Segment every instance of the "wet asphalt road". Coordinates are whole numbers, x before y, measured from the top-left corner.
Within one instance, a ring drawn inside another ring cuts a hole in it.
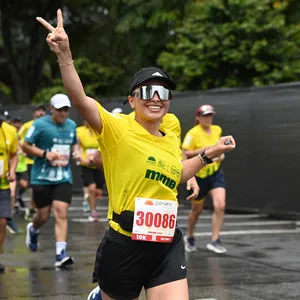
[[[299,300],[300,296],[300,227],[294,220],[273,220],[261,215],[250,214],[238,215],[226,215],[222,233],[222,240],[228,251],[226,255],[217,255],[206,250],[206,245],[210,238],[211,222],[210,212],[206,210],[198,224],[196,234],[198,251],[186,254],[190,295],[191,300]],[[65,270],[58,270],[54,269],[55,247],[52,218],[42,230],[40,237],[40,250],[36,253],[30,253],[25,246],[25,229],[27,222],[20,217],[16,218],[18,225],[23,229],[24,233],[12,236],[8,231],[3,253],[0,256],[0,260],[6,267],[6,274],[0,274],[0,299],[54,299],[86,299],[89,291],[95,287],[91,282],[95,253],[99,243],[107,227],[106,215],[107,207],[107,198],[98,203],[98,209],[102,213],[102,217],[98,223],[87,222],[87,214],[83,213],[81,206],[82,196],[75,194],[70,213],[68,252],[75,258],[76,264],[72,268]],[[188,206],[180,206],[178,224],[185,233],[187,218]],[[139,299],[144,299],[143,294]]]

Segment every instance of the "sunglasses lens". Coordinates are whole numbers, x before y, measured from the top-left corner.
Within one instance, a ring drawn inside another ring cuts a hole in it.
[[[168,89],[162,86],[156,85],[150,85],[148,86],[143,86],[138,89],[139,93],[139,98],[143,100],[149,100],[153,98],[155,94],[156,93],[157,93],[160,100],[170,100],[172,99],[172,95],[171,90]]]

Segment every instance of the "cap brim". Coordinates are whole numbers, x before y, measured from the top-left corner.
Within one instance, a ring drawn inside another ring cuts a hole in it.
[[[64,107],[69,107],[70,109],[71,105],[69,104],[63,103],[64,104],[59,104],[53,105],[55,107],[53,108],[60,109]]]
[[[206,113],[197,112],[200,113],[202,115],[212,114],[215,115],[216,114],[215,111],[211,110],[207,111],[204,112]]]

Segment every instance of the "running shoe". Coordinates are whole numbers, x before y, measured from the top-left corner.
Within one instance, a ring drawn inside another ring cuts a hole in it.
[[[14,221],[13,219],[9,219],[7,222],[6,228],[8,229],[11,234],[15,234],[20,233],[20,231],[18,227]]]
[[[207,249],[208,249],[216,253],[221,254],[226,253],[227,250],[226,249],[222,244],[220,238],[218,238],[218,239],[207,244]]]
[[[98,216],[99,218],[99,213],[97,211],[93,210],[90,215],[89,214],[88,220],[93,222],[97,222],[99,221]]]
[[[83,211],[86,212],[90,212],[90,206],[88,200],[88,195],[84,195],[84,199],[82,203],[83,207]]]
[[[72,265],[74,262],[73,258],[70,256],[68,256],[67,252],[64,250],[63,249],[59,255],[56,255],[56,258],[55,267],[59,267],[62,268],[69,265]]]
[[[23,199],[21,198],[23,197],[17,197],[17,201],[19,204],[21,208],[22,209],[26,208],[26,205]]]
[[[39,233],[37,233],[33,232],[33,223],[31,222],[27,224],[26,230],[27,228],[26,237],[26,245],[30,250],[34,252],[38,250],[38,239]]]
[[[25,211],[25,214],[24,219],[28,221],[32,221],[32,219],[35,213],[36,213],[35,209],[31,208],[27,208]]]
[[[92,290],[88,296],[87,300],[102,300],[102,298],[99,286],[98,286]]]
[[[186,234],[183,239],[184,241],[185,246],[185,250],[188,252],[192,252],[197,251],[197,249],[195,245],[195,238],[193,237],[188,237]]]

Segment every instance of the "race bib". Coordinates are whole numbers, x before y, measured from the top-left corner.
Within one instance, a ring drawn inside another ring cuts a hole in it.
[[[66,167],[69,163],[70,153],[70,145],[64,145],[54,144],[51,150],[51,152],[56,152],[59,156],[60,157],[56,160],[52,161],[51,165],[54,166]]]
[[[4,160],[1,160],[0,158],[0,178],[4,173]]]
[[[132,234],[132,239],[135,240],[165,243],[170,243],[172,242],[176,226],[178,203],[175,201],[167,200],[163,200],[144,198],[136,198],[135,205],[134,220]]]
[[[86,150],[86,153],[89,160],[93,160],[94,157],[98,150],[95,148],[90,148]]]

